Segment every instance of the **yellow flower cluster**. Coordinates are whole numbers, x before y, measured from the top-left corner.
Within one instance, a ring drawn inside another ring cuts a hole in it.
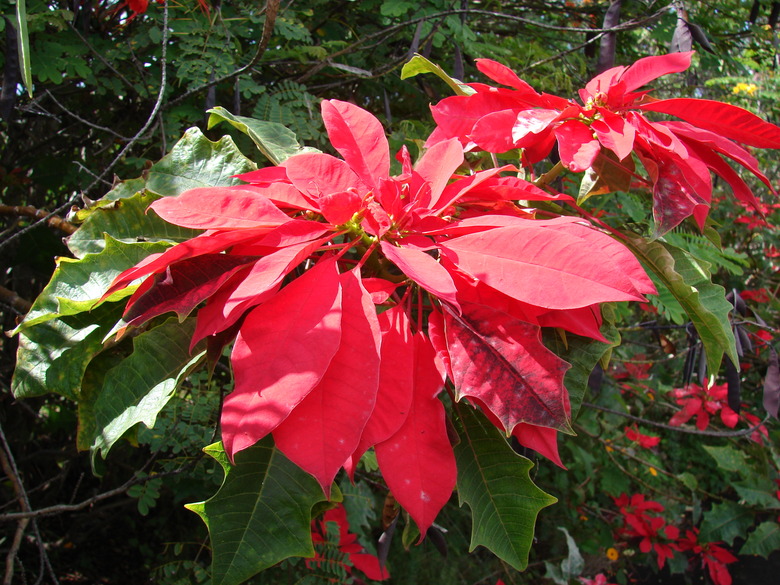
[[[748,84],[749,83],[740,82],[735,85],[732,89],[733,94],[745,93],[751,96],[758,90],[758,86],[752,83]]]

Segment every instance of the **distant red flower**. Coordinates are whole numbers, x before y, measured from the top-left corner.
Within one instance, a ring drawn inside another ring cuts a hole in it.
[[[670,394],[681,407],[683,408],[670,419],[669,424],[673,426],[680,426],[688,422],[691,418],[696,417],[696,427],[700,430],[706,429],[710,421],[710,416],[719,413],[722,423],[730,428],[734,428],[738,422],[740,416],[728,406],[727,401],[728,389],[726,384],[708,387],[705,382],[705,386],[691,384],[683,388],[674,389]]]
[[[667,559],[673,557],[673,551],[678,549],[673,541],[679,537],[679,531],[675,526],[667,525],[663,517],[651,515],[651,513],[663,512],[664,508],[660,503],[645,499],[644,495],[640,494],[629,495],[623,494],[614,500],[619,509],[622,516],[623,524],[618,530],[618,534],[627,538],[639,538],[639,550],[644,553],[655,551],[659,568],[663,568]]]
[[[632,441],[638,442],[641,447],[647,449],[655,447],[660,443],[661,437],[645,435],[639,432],[634,425],[634,427],[625,427],[625,437]]]
[[[690,65],[692,52],[642,58],[629,67],[615,67],[596,76],[579,92],[582,104],[545,93],[539,93],[504,65],[488,59],[477,60],[478,69],[494,81],[513,89],[491,87],[483,84],[470,84],[474,95],[448,97],[431,108],[438,127],[429,139],[428,145],[456,136],[467,149],[503,152],[516,148],[522,149],[524,162],[532,164],[545,158],[557,143],[560,160],[570,171],[579,172],[592,167],[599,156],[609,157],[613,173],[634,152],[645,168],[653,187],[653,211],[658,231],[665,233],[691,214],[702,227],[711,204],[712,188],[711,171],[723,178],[732,188],[737,199],[757,210],[760,204],[747,185],[721,156],[729,158],[746,168],[772,189],[769,179],[759,170],[757,160],[738,143],[764,148],[780,148],[780,129],[741,108],[716,101],[685,98],[656,100],[638,89],[661,76],[686,70]],[[651,121],[645,112],[658,112],[675,116],[684,121]],[[624,167],[623,173],[630,178],[632,168]]]
[[[606,576],[602,573],[598,573],[600,574],[595,575],[593,579],[583,577],[579,577],[579,580],[582,585],[614,585],[609,583]]]
[[[770,298],[769,293],[764,287],[759,289],[751,290],[744,290],[739,293],[744,300],[759,303],[765,303],[769,302]]]
[[[322,518],[312,523],[312,540],[315,550],[315,557],[306,561],[308,567],[313,567],[326,563],[339,562],[348,573],[352,573],[352,567],[356,568],[371,580],[380,581],[389,578],[389,573],[386,567],[380,565],[379,559],[374,555],[366,552],[364,548],[358,541],[358,535],[349,532],[349,526],[345,509],[342,504],[337,507],[326,511]],[[332,522],[337,525],[339,532],[338,551],[344,556],[340,559],[334,559],[332,555],[326,555],[324,550],[329,539],[328,523]]]
[[[688,552],[697,557],[701,560],[703,566],[706,567],[715,585],[731,585],[732,579],[727,567],[727,565],[737,561],[737,557],[717,543],[699,543],[699,531],[697,527],[692,530],[687,530],[685,536],[681,537],[677,542],[678,550],[684,552]]]

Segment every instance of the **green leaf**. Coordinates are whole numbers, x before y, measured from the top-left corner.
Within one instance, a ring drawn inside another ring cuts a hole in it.
[[[318,150],[301,146],[298,142],[295,134],[282,124],[234,115],[221,107],[216,107],[209,110],[208,129],[219,123],[225,121],[237,129],[250,137],[257,147],[274,165],[279,165],[292,155],[308,152],[319,152]]]
[[[146,182],[146,178],[137,178],[122,181],[117,184],[107,193],[102,198],[79,210],[74,214],[71,220],[75,223],[79,224],[84,222],[88,217],[98,209],[105,206],[112,205],[114,201],[131,197],[145,189]]]
[[[27,398],[52,392],[77,401],[82,378],[90,360],[104,348],[104,338],[121,317],[122,307],[117,304],[107,303],[88,313],[82,313],[61,319],[56,319],[37,324],[20,333],[16,368],[12,382],[12,392],[16,398]]]
[[[732,483],[732,487],[736,490],[740,497],[740,503],[756,507],[760,509],[775,509],[780,508],[780,501],[775,494],[777,487],[774,481],[766,477],[760,478],[753,476],[745,481]]]
[[[480,413],[465,404],[456,407],[460,420],[460,443],[454,447],[458,470],[457,486],[460,504],[467,503],[471,509],[473,519],[470,552],[480,545],[484,546],[517,570],[523,570],[527,565],[529,552],[533,539],[536,517],[541,509],[558,501],[537,487],[530,479],[529,472],[533,464],[513,451],[500,432]]]
[[[22,72],[22,78],[29,97],[32,98],[33,94],[32,90],[33,86],[31,70],[29,34],[27,24],[26,0],[16,0],[16,18],[17,26],[19,59]]]
[[[312,508],[318,503],[326,500],[317,481],[292,463],[274,447],[270,435],[257,444],[237,454],[235,464],[231,466],[220,443],[206,447],[205,452],[217,460],[224,469],[225,477],[220,490],[207,501],[185,506],[200,516],[208,527],[212,545],[212,585],[236,585],[287,558],[297,556],[314,557],[311,535]]]
[[[422,73],[433,73],[444,81],[453,91],[457,95],[471,95],[475,93],[475,90],[459,81],[449,76],[440,66],[433,63],[421,55],[415,54],[410,61],[403,66],[401,73],[401,79],[406,79]]]
[[[572,579],[574,579],[580,575],[584,568],[584,561],[575,541],[564,526],[557,529],[564,533],[567,541],[568,553],[567,558],[563,560],[559,566],[545,560],[545,564],[547,571],[547,577],[553,580],[557,585],[568,585]]]
[[[100,299],[116,276],[126,269],[131,267],[150,254],[164,251],[169,245],[163,242],[127,244],[114,239],[105,233],[106,242],[104,250],[97,254],[87,254],[81,259],[58,258],[55,271],[50,281],[35,301],[22,322],[12,333],[15,334],[36,324],[63,316],[71,315],[91,310],[96,301]],[[132,290],[125,289],[108,298],[114,301],[130,294]]]
[[[712,509],[704,514],[701,526],[701,542],[712,542],[723,541],[731,546],[735,538],[743,537],[753,523],[753,515],[743,507],[733,502],[725,501],[725,502],[713,505]]]
[[[744,471],[748,466],[747,457],[744,453],[729,446],[722,447],[703,445],[701,446],[713,457],[720,468],[727,471],[738,472]]]
[[[749,536],[745,544],[740,551],[739,555],[759,555],[767,559],[773,553],[780,550],[780,525],[772,521],[765,521],[758,526]]]
[[[681,305],[694,325],[703,343],[706,352],[709,372],[713,374],[719,370],[724,352],[735,363],[740,363],[736,351],[735,341],[729,318],[732,305],[725,299],[725,288],[712,283],[707,263],[695,261],[687,252],[660,241],[650,242],[638,237],[629,237],[628,244],[640,261],[656,275]]]
[[[194,357],[190,356],[189,343],[195,328],[195,319],[190,319],[181,324],[174,317],[161,325],[141,334],[133,340],[134,352],[120,364],[107,373],[105,383],[95,402],[94,409],[96,435],[91,447],[93,459],[99,450],[104,459],[112,446],[128,430],[141,421],[150,428],[154,425],[157,415],[170,399],[180,382],[204,356],[204,351]]]
[[[605,318],[601,331],[609,343],[605,343],[595,340],[567,333],[565,341],[555,330],[545,330],[543,339],[544,345],[564,360],[571,364],[564,377],[564,385],[569,394],[572,413],[572,417],[576,417],[588,387],[588,380],[592,371],[602,358],[613,348],[620,344],[621,336],[613,322]],[[606,310],[604,314],[607,317]]]
[[[217,186],[229,186],[243,183],[233,176],[257,169],[256,165],[242,154],[231,138],[226,136],[216,142],[208,141],[198,128],[190,128],[168,154],[152,166],[148,173],[146,189],[160,196],[175,196],[190,189]]]
[[[188,240],[197,235],[199,231],[180,227],[166,222],[154,213],[146,213],[150,204],[160,197],[147,192],[139,192],[132,196],[99,208],[86,218],[85,222],[68,240],[68,246],[77,258],[83,258],[88,254],[98,254],[106,248],[105,234],[110,234],[112,239],[128,244],[147,242],[166,242],[174,244]]]

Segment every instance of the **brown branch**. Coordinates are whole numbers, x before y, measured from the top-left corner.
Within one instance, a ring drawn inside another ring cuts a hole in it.
[[[50,216],[49,212],[30,206],[12,206],[0,204],[0,215],[6,215],[28,217],[38,219],[46,218],[46,224],[68,234],[73,234],[78,227],[66,220],[55,215]]]
[[[21,297],[15,292],[0,285],[0,302],[10,306],[19,313],[23,315],[30,311],[32,306],[31,302]]]
[[[13,540],[6,556],[6,568],[3,579],[3,585],[10,585],[13,579],[15,560],[19,549],[21,545],[23,535],[31,519],[26,517],[24,518],[19,518],[16,530],[14,534]],[[16,498],[20,506],[26,513],[30,510],[26,499],[24,496],[24,490],[20,480],[4,449],[0,449],[0,465],[13,486]]]

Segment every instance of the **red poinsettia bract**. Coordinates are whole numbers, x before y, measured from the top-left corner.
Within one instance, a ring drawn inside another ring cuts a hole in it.
[[[671,525],[667,525],[664,518],[650,514],[663,512],[664,508],[660,503],[645,499],[644,494],[635,494],[631,496],[622,493],[618,498],[614,498],[615,503],[618,507],[622,516],[622,525],[619,529],[618,533],[628,538],[640,538],[639,550],[644,553],[648,553],[654,550],[657,556],[657,561],[659,569],[663,568],[667,559],[671,558],[678,547],[674,541],[679,537],[679,529]]]
[[[169,223],[206,231],[194,238],[148,258],[117,277],[107,294],[143,279],[128,301],[125,320],[133,326],[171,310],[183,318],[199,306],[193,346],[205,338],[217,350],[235,337],[231,358],[236,387],[225,399],[221,416],[222,441],[230,458],[270,433],[283,454],[316,478],[327,494],[340,467],[352,473],[364,451],[374,448],[384,478],[399,503],[412,515],[423,535],[452,493],[456,477],[455,460],[447,433],[446,411],[438,396],[449,377],[454,397],[482,407],[501,430],[560,463],[555,444],[556,431],[570,429],[570,408],[562,377],[569,365],[541,344],[541,326],[551,326],[601,340],[599,303],[642,299],[655,288],[625,246],[575,217],[539,218],[513,201],[559,199],[517,177],[512,166],[456,175],[465,158],[457,138],[433,144],[414,166],[405,148],[398,155],[402,173],[391,177],[388,144],[381,123],[369,113],[347,102],[323,101],[322,114],[330,140],[343,159],[320,153],[295,154],[281,165],[241,175],[247,185],[196,189],[155,201],[150,208]]]
[[[780,148],[780,128],[736,106],[711,100],[685,98],[655,99],[639,89],[660,76],[685,71],[690,65],[692,52],[642,58],[632,65],[612,68],[596,76],[579,92],[582,104],[545,93],[539,93],[504,65],[488,59],[477,59],[478,69],[495,82],[511,88],[497,88],[482,84],[469,84],[475,94],[446,98],[431,108],[438,127],[429,139],[428,146],[456,136],[468,148],[497,153],[520,148],[526,163],[532,164],[546,157],[556,143],[562,164],[575,172],[606,165],[611,175],[634,176],[633,152],[643,165],[653,186],[653,212],[658,233],[665,233],[691,215],[703,227],[711,202],[712,188],[710,170],[725,180],[739,200],[760,212],[760,205],[748,186],[722,157],[726,157],[746,168],[772,189],[769,179],[759,170],[757,161],[741,144],[763,148]],[[656,112],[675,116],[682,121],[652,121],[645,112]]]
[[[727,565],[738,561],[737,557],[717,543],[699,543],[699,528],[693,528],[693,530],[686,530],[686,534],[678,540],[678,550],[685,552],[689,552],[700,559],[703,567],[706,567],[715,585],[731,585],[732,581]]]
[[[347,573],[351,573],[354,566],[368,578],[374,581],[381,581],[390,577],[387,568],[381,564],[377,556],[365,551],[364,547],[358,542],[358,535],[349,532],[349,525],[345,508],[341,504],[335,508],[329,510],[318,520],[312,521],[312,539],[316,553],[314,558],[306,561],[307,567],[312,568],[328,563],[339,562]],[[327,555],[323,550],[332,537],[329,530],[329,523],[333,523],[338,529],[338,551],[343,555],[342,559],[334,559],[332,555]]]

